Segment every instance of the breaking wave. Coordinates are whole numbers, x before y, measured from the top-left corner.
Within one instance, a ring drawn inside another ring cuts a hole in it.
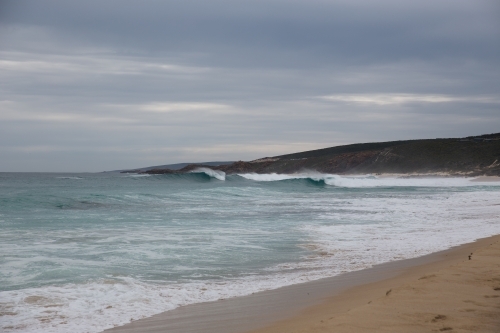
[[[60,181],[52,175],[3,175],[0,196],[0,253],[6,253],[0,276],[0,332],[59,333],[96,333],[108,328],[186,305],[245,295],[336,275],[390,261],[420,256],[500,233],[500,182],[472,182],[470,178],[389,178],[370,175],[344,176],[307,171],[296,174],[251,174],[229,175],[207,168],[200,168],[190,173],[173,173],[131,178],[116,174],[84,174],[85,181]],[[19,179],[30,186],[22,193],[9,190],[19,185]],[[302,188],[311,184],[322,187],[317,191]]]
[[[278,174],[274,173],[268,174],[258,174],[254,173],[238,174],[239,176],[249,180],[264,182],[268,182],[294,180],[308,180],[332,186],[348,188],[394,187],[462,187],[487,185],[498,186],[500,182],[488,182],[472,181],[474,178],[430,177],[426,178],[422,177],[414,178],[378,177],[372,175],[356,176],[342,176],[331,174],[325,174],[313,172],[309,173],[285,174]]]
[[[215,178],[219,180],[224,181],[226,176],[225,172],[217,170],[213,170],[209,168],[202,167],[200,168],[195,169],[190,173],[203,173],[207,175],[212,178]]]

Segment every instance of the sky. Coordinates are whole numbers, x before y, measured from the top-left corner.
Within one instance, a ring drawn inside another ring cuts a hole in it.
[[[481,0],[406,1],[402,0],[265,0],[194,0],[172,1],[89,0],[83,1],[51,0],[0,0],[0,172],[94,172],[182,162],[247,160],[345,144],[410,139],[458,137],[500,132],[500,2]]]

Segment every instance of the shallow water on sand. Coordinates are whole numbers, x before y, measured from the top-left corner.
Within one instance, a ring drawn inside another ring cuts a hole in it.
[[[0,174],[0,326],[4,332],[95,332],[184,305],[243,295],[365,268],[378,263],[419,256],[495,234],[500,234],[500,182],[474,182],[461,178],[406,179],[366,177],[344,177],[313,173],[290,176],[245,174],[228,176],[208,169],[191,174],[150,176],[112,173],[98,174]]]

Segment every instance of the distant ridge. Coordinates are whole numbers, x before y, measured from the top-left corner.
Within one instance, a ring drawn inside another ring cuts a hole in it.
[[[130,172],[132,171],[143,172],[155,169],[162,169],[179,170],[189,165],[198,164],[206,165],[209,166],[213,167],[215,166],[226,165],[234,163],[234,161],[214,161],[212,162],[190,163],[180,163],[164,165],[153,166],[133,169],[134,170],[121,170],[107,171],[110,172],[121,172],[126,171]]]
[[[380,174],[387,173],[409,175],[431,175],[478,176],[482,175],[493,176],[500,176],[500,133],[489,134],[460,138],[411,140],[355,144],[333,147],[263,158],[248,162],[240,161],[228,164],[214,166],[206,163],[200,164],[190,164],[178,169],[155,167],[139,172],[154,174],[179,173],[188,172],[202,166],[230,173],[277,173],[288,174],[308,170],[334,174]],[[136,169],[128,172],[136,172]]]

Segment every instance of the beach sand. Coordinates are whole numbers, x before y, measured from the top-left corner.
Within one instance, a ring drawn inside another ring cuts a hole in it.
[[[480,176],[470,181],[477,182],[500,182],[500,177],[496,176]]]
[[[306,332],[459,332],[500,332],[500,236],[476,242],[476,249],[468,247],[472,254],[470,261],[464,248],[457,249],[461,256],[459,262],[452,256],[447,260],[427,265],[417,266],[394,278],[354,288],[328,300],[322,304],[312,307],[290,319],[278,322],[263,329],[252,331],[253,333]]]
[[[110,332],[147,333],[159,332],[180,333],[235,333],[366,332],[500,332],[500,236],[495,236],[422,257],[383,264],[362,271],[347,273],[339,276],[282,288],[227,300],[186,306],[106,331]]]

